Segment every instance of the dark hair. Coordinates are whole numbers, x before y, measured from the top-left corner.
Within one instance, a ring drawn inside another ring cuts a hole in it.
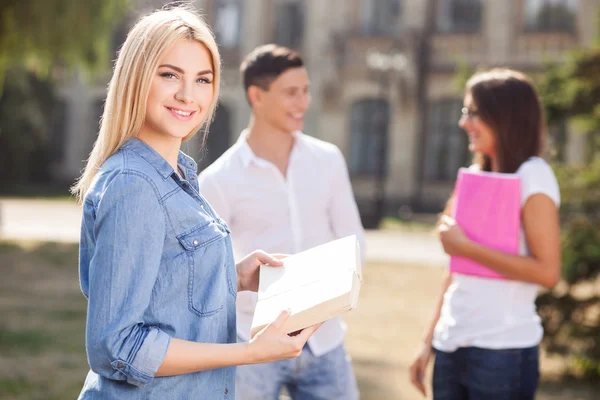
[[[546,127],[542,105],[534,85],[529,77],[522,73],[514,70],[497,68],[475,74],[467,82],[465,95],[471,95],[473,104],[478,113],[479,118],[491,128],[496,140],[498,172],[509,173],[514,173],[529,157],[541,155],[545,146],[546,136]],[[491,171],[491,161],[488,156],[481,154],[475,154],[474,163],[478,165],[482,171]],[[450,215],[454,200],[454,192],[448,201],[442,214]]]
[[[495,135],[497,156],[498,172],[513,173],[529,158],[533,156],[539,156],[542,152],[545,144],[546,130],[542,105],[534,85],[529,77],[520,72],[508,69],[493,69],[488,71],[475,74],[466,84],[466,93],[471,95],[473,103],[481,120],[489,126]],[[475,161],[483,171],[491,171],[491,163],[490,158],[482,154],[475,154]]]
[[[240,68],[243,78],[244,88],[246,92],[250,86],[257,86],[264,90],[268,90],[271,83],[280,75],[289,69],[303,67],[304,63],[300,55],[295,51],[285,47],[274,44],[266,44],[258,47],[248,54],[242,63]]]

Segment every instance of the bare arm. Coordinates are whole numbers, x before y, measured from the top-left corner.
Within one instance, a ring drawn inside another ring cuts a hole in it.
[[[221,344],[205,343],[198,343],[172,338],[167,353],[163,361],[156,374],[157,377],[178,375],[217,368],[252,363],[248,349],[248,343]]]
[[[547,195],[539,193],[530,197],[523,208],[523,225],[530,252],[530,256],[523,256],[508,254],[488,248],[469,240],[458,226],[446,225],[446,230],[442,229],[440,236],[445,249],[448,254],[467,257],[500,273],[513,280],[535,283],[548,288],[554,287],[560,279],[560,263],[561,257],[559,219],[557,206]]]
[[[305,343],[320,325],[316,325],[303,330],[298,335],[291,337],[284,333],[281,328],[289,315],[289,311],[284,311],[274,322],[266,327],[260,332],[248,343],[219,344],[209,343],[197,343],[173,338],[170,342],[166,355],[155,376],[171,376],[230,366],[274,361],[299,356]]]

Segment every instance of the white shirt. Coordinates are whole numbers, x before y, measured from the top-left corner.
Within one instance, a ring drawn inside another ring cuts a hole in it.
[[[445,293],[440,317],[434,332],[433,347],[442,351],[451,352],[460,347],[472,346],[489,349],[525,348],[539,344],[543,335],[541,321],[536,311],[535,301],[539,287],[535,284],[510,280],[492,279],[457,274],[453,274],[453,282]],[[520,166],[516,173],[521,178],[521,208],[530,196],[539,193],[545,194],[559,206],[560,202],[560,193],[556,178],[550,166],[540,157],[532,157]],[[530,255],[522,227],[520,237],[520,255]]]
[[[305,135],[299,132],[294,134],[295,141],[291,152],[285,178],[274,164],[255,155],[246,140],[247,134],[244,130],[237,142],[217,160],[199,175],[199,187],[202,194],[230,227],[236,259],[258,249],[271,253],[293,254],[344,236],[357,234],[364,259],[364,232],[352,190],[345,161],[339,149],[334,145]],[[325,322],[307,343],[317,357],[343,344],[346,327],[340,317]],[[256,293],[245,291],[238,294],[237,307],[237,320],[238,336],[244,340],[249,340],[250,329],[257,298]]]

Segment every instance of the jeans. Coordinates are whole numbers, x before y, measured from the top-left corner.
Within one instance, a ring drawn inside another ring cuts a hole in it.
[[[493,350],[474,347],[460,348],[450,354],[436,349],[433,378],[433,400],[534,400],[539,378],[539,347],[535,346],[530,348]]]
[[[304,347],[301,356],[296,359],[285,360],[264,364],[247,365],[238,367],[236,374],[236,400],[278,400],[281,387],[285,386],[289,394],[293,400],[357,400],[359,397],[357,385],[350,359],[345,350],[344,345],[340,346],[319,357],[315,357],[311,352],[308,346]]]

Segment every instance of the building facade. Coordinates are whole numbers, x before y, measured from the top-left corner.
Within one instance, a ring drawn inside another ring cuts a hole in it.
[[[239,73],[239,65],[245,55],[259,44],[276,43],[298,49],[303,56],[310,74],[313,100],[305,125],[305,133],[335,143],[346,156],[356,197],[363,215],[373,215],[377,197],[383,197],[386,211],[393,214],[402,206],[425,211],[439,211],[451,191],[458,168],[469,163],[466,135],[458,128],[463,90],[456,83],[457,72],[463,68],[502,66],[517,68],[533,75],[543,73],[545,61],[562,61],[566,51],[591,44],[596,35],[599,0],[222,0],[195,0],[215,32],[223,57],[223,84],[221,102],[204,151],[198,138],[187,144],[187,150],[204,168],[233,143],[247,123],[250,114]],[[68,179],[76,176],[94,141],[108,77],[94,85],[84,84],[77,78],[63,88],[62,97],[65,110],[63,159],[56,164],[56,176]],[[586,138],[567,124],[554,135],[564,143],[564,160],[570,162],[582,162]],[[165,4],[160,1],[141,0],[129,21],[135,21],[135,14]]]

